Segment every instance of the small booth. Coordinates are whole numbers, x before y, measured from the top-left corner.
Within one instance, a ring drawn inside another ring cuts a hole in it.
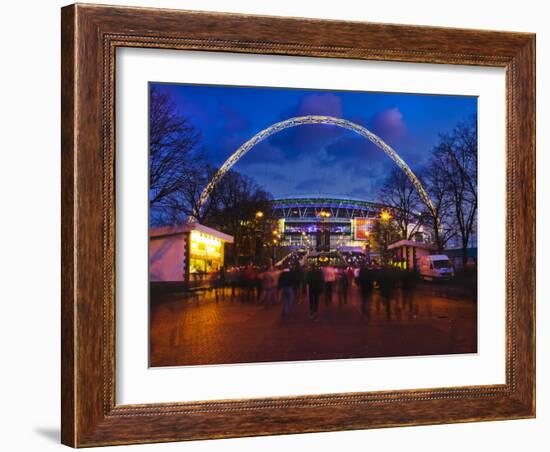
[[[395,265],[405,270],[416,270],[418,267],[417,263],[419,258],[422,256],[429,255],[436,251],[437,247],[435,245],[426,243],[409,240],[401,240],[396,242],[395,242],[388,246],[388,250],[392,251],[393,261]]]
[[[187,282],[191,280],[209,276],[217,272],[224,264],[224,247],[226,243],[233,243],[233,237],[198,223],[192,223],[167,227],[153,228],[149,230],[149,276],[151,282]]]

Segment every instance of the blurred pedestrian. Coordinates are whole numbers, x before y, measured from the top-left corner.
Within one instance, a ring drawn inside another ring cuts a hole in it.
[[[288,270],[284,270],[281,274],[279,278],[279,287],[281,290],[281,296],[283,305],[282,312],[282,318],[287,321],[291,316],[292,312],[294,293],[294,282],[292,273]]]
[[[293,283],[294,301],[297,303],[301,303],[301,288],[303,283],[304,277],[304,272],[298,260],[296,260],[292,266],[291,271],[290,269],[291,276]]]
[[[402,277],[402,286],[403,306],[408,312],[410,318],[413,314],[413,295],[417,280],[417,274],[415,270],[404,270]]]
[[[325,292],[325,301],[327,305],[332,303],[332,299],[333,289],[336,279],[336,274],[335,270],[333,266],[329,264],[323,267],[322,271],[324,282],[325,288],[324,286]]]
[[[245,290],[245,302],[251,302],[255,301],[256,295],[256,291],[257,273],[253,265],[249,264],[245,269],[243,273],[243,282]]]
[[[380,290],[382,301],[385,307],[387,320],[391,320],[391,306],[392,298],[397,280],[395,270],[389,268],[385,268],[379,272],[379,280]]]
[[[313,265],[308,271],[306,275],[306,281],[308,286],[310,309],[310,317],[313,319],[317,319],[318,313],[319,297],[323,290],[324,285],[324,281],[323,274],[320,268],[316,265]]]
[[[241,275],[240,269],[236,267],[233,267],[228,273],[227,277],[228,283],[229,284],[231,288],[230,297],[231,302],[234,302],[236,297],[236,292],[239,285],[240,285]]]
[[[348,278],[348,283],[349,287],[351,287],[353,283],[354,278],[356,274],[355,269],[351,266],[349,266],[346,271],[346,274]]]
[[[306,272],[303,266],[302,265],[302,270],[303,276],[302,274],[301,295],[302,299],[305,299],[307,295],[307,287]]]
[[[374,279],[375,275],[373,271],[367,265],[363,265],[360,269],[358,274],[357,281],[359,288],[361,300],[361,318],[364,319],[369,320],[370,317],[369,312],[369,303],[372,296],[374,285]]]
[[[270,264],[269,268],[265,272],[260,275],[260,279],[262,288],[261,297],[261,301],[267,306],[276,304],[277,300],[277,295],[278,277],[276,269]]]
[[[338,287],[339,301],[339,305],[347,304],[348,298],[349,281],[348,276],[346,269],[342,269],[342,271],[338,273]]]
[[[221,266],[217,274],[214,278],[214,282],[215,298],[217,304],[220,299],[220,291],[221,293],[221,298],[223,301],[225,293],[226,277],[225,267]]]

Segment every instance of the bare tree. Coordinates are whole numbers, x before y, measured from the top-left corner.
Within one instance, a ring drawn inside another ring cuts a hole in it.
[[[209,208],[203,220],[206,224],[234,236],[234,257],[251,261],[260,255],[262,246],[273,238],[271,234],[274,226],[274,218],[272,212],[271,195],[264,190],[251,179],[231,169],[220,181],[211,194]],[[235,260],[235,264],[239,263]]]
[[[153,87],[150,92],[149,131],[149,204],[151,211],[151,224],[163,224],[176,222],[182,216],[189,215],[193,208],[187,202],[193,198],[189,194],[204,184],[204,174],[205,163],[199,148],[200,134],[187,118],[179,113],[176,105],[168,94],[164,93]]]
[[[464,266],[467,261],[467,248],[476,226],[478,202],[477,187],[477,123],[473,120],[459,123],[451,133],[440,136],[440,142],[433,151],[433,166],[440,175],[444,184],[448,199],[451,204],[453,219],[462,247],[462,258]]]
[[[443,250],[448,242],[457,235],[456,227],[453,216],[453,204],[447,189],[447,181],[445,173],[439,165],[437,160],[433,158],[428,167],[423,173],[421,177],[424,186],[428,192],[432,202],[433,209],[425,209],[423,215],[430,227],[433,233],[433,240],[439,252]]]
[[[174,224],[182,223],[192,216],[198,223],[203,223],[210,214],[211,209],[213,205],[213,199],[211,195],[202,206],[199,202],[200,197],[204,189],[215,173],[215,169],[199,161],[191,165],[187,168],[185,181],[177,192],[170,196],[166,197],[162,204],[162,209],[167,223]]]
[[[404,172],[398,168],[393,168],[389,176],[382,187],[379,194],[380,201],[387,206],[392,208],[392,213],[399,232],[401,239],[410,240],[418,230],[422,224],[422,216],[419,214],[423,203],[419,195],[418,191]]]

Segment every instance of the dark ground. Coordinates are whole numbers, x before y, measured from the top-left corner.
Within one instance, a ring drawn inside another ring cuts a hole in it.
[[[370,320],[362,319],[360,299],[356,287],[351,287],[348,304],[340,304],[336,293],[330,306],[321,296],[318,320],[312,321],[309,316],[307,296],[295,303],[291,320],[281,319],[281,303],[271,306],[250,302],[241,302],[243,295],[238,292],[232,301],[230,288],[220,292],[217,303],[214,290],[204,291],[197,299],[174,293],[153,294],[151,307],[150,366],[195,365],[379,357],[472,353],[477,352],[477,305],[457,286],[450,283],[419,283],[409,297],[398,288],[388,304],[383,301],[378,290],[374,291],[369,307]]]

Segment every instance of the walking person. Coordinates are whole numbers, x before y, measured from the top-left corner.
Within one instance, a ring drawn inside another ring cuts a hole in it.
[[[334,267],[329,264],[329,265],[323,267],[322,272],[324,280],[325,288],[325,301],[327,305],[332,304],[332,299],[333,289],[336,279],[336,273]]]
[[[374,284],[374,273],[367,265],[363,265],[360,269],[358,274],[357,283],[359,287],[360,294],[361,300],[361,319],[366,320],[370,320],[369,307],[369,303],[372,296]]]
[[[222,301],[224,299],[224,295],[226,280],[225,267],[221,266],[214,280],[215,299],[216,303],[219,303],[220,298],[219,294],[221,290],[221,297]]]
[[[234,300],[235,302],[237,287],[239,283],[240,276],[239,269],[235,267],[234,267],[228,272],[227,279],[228,283],[230,287],[230,300],[233,304]]]
[[[243,275],[243,281],[245,289],[245,302],[254,302],[256,298],[256,292],[257,292],[256,288],[257,274],[255,269],[253,265],[249,264],[245,269]]]
[[[284,270],[281,274],[279,278],[279,287],[281,290],[281,296],[283,305],[282,312],[282,316],[283,320],[287,320],[291,318],[294,293],[294,284],[292,272],[288,270]]]
[[[346,269],[344,269],[338,273],[338,279],[337,277],[338,285],[339,305],[347,304],[348,298],[349,281],[348,276]]]
[[[310,309],[310,316],[313,320],[317,320],[318,313],[319,297],[323,290],[324,285],[324,281],[323,274],[320,268],[316,265],[309,269],[306,275],[306,282],[308,286]]]
[[[276,304],[277,298],[277,292],[278,280],[277,273],[275,269],[271,263],[270,263],[269,268],[265,272],[261,274],[260,278],[262,287],[262,291],[261,300],[266,307]]]
[[[301,298],[304,299],[307,297],[307,287],[306,272],[304,268],[302,266],[302,272],[301,291]]]
[[[354,268],[350,266],[349,266],[346,271],[346,275],[348,279],[348,285],[350,289],[352,287],[354,278],[356,273]]]
[[[413,295],[416,284],[417,278],[417,273],[413,270],[404,270],[404,273],[402,277],[402,290],[403,304],[403,308],[407,311],[409,318],[413,318]]]
[[[392,314],[391,304],[395,286],[395,272],[389,268],[385,268],[380,271],[378,283],[379,283],[380,287],[381,298],[386,310],[386,316],[387,320],[391,320]]]
[[[301,304],[301,288],[303,283],[304,277],[304,272],[300,264],[297,260],[293,265],[290,271],[293,283],[294,300],[297,304]]]

